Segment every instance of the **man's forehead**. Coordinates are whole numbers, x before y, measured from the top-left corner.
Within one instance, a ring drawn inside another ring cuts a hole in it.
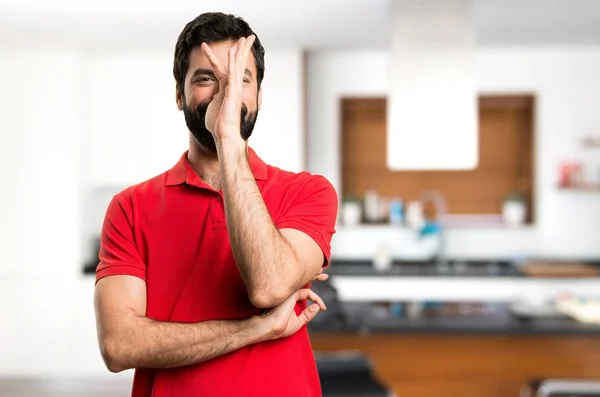
[[[227,65],[228,59],[228,51],[238,41],[228,40],[230,41],[225,41],[208,44],[215,56],[225,65]],[[190,72],[199,67],[210,67],[210,63],[206,55],[199,45],[191,51],[189,59],[190,67]],[[247,68],[254,73],[256,71],[256,67],[254,54],[250,51],[246,65]]]

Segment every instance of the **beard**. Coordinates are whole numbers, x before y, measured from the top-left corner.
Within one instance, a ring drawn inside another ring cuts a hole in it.
[[[206,127],[205,119],[208,106],[210,102],[200,103],[195,110],[187,106],[184,101],[183,111],[186,123],[189,130],[192,134],[197,142],[199,144],[207,150],[213,153],[217,152],[215,141],[211,133]],[[253,131],[257,118],[258,110],[250,114],[245,104],[242,104],[241,117],[240,134],[243,140],[247,141]]]

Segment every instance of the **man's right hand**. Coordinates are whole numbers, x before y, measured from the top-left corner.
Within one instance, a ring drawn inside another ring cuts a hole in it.
[[[289,297],[279,305],[271,309],[260,317],[268,329],[270,339],[275,339],[284,338],[292,335],[314,318],[320,310],[326,310],[326,307],[321,298],[310,289],[301,289]],[[309,305],[297,316],[294,309],[297,302],[303,300],[311,300],[314,304]]]

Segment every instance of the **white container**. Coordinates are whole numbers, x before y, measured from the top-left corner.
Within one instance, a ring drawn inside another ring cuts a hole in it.
[[[376,222],[379,218],[379,199],[376,191],[372,190],[368,190],[365,195],[365,201],[364,205],[365,209],[365,218],[367,222]]]
[[[362,208],[359,202],[345,202],[342,206],[342,220],[344,225],[349,226],[355,226],[360,224],[362,216]]]
[[[407,226],[414,231],[420,231],[424,227],[425,223],[423,212],[423,208],[421,203],[417,201],[411,201],[407,204],[405,216],[405,221]]]
[[[392,253],[390,247],[386,244],[381,244],[377,249],[374,254],[372,259],[373,263],[374,269],[379,272],[385,272],[390,270],[392,265],[393,260]]]
[[[511,226],[519,226],[524,224],[526,217],[527,213],[527,209],[525,203],[521,201],[513,200],[509,200],[504,202],[502,209],[502,215],[503,221],[506,225]]]

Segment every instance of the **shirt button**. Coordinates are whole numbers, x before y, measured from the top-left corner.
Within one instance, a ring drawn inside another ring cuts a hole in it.
[[[216,196],[216,199],[219,203],[221,201],[221,197],[220,196]]]

